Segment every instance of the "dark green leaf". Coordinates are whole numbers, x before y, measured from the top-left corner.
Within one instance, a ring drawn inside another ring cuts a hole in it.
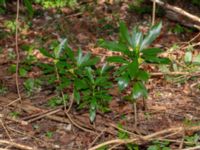
[[[122,63],[128,63],[128,62],[124,57],[120,56],[110,56],[112,57],[108,57],[107,60],[109,62]]]
[[[136,60],[132,62],[133,63],[128,64],[128,71],[131,78],[134,78],[138,71],[139,67],[138,61]]]
[[[146,71],[142,70],[139,70],[137,74],[137,79],[143,81],[147,81],[149,79],[149,75]]]
[[[127,44],[131,45],[131,41],[130,37],[129,32],[124,22],[120,22],[120,33],[121,39],[127,43]]]
[[[133,100],[137,100],[138,98],[142,97],[146,98],[147,96],[147,91],[145,85],[141,82],[139,81],[135,83],[134,84],[132,91],[131,96]]]
[[[81,66],[81,67],[92,66],[96,65],[100,60],[100,58],[99,57],[96,57],[88,59],[86,58],[88,60],[83,60],[83,62]]]
[[[88,85],[86,81],[85,80],[77,79],[74,81],[75,88],[78,90],[87,89],[88,87]]]
[[[55,59],[53,58],[55,57],[46,50],[47,49],[41,48],[39,49],[39,50],[43,55],[47,57]]]
[[[158,56],[156,55],[163,52],[163,50],[159,48],[149,48],[147,49],[143,49],[142,52],[143,56],[147,56],[145,55],[150,56]]]
[[[86,73],[91,83],[94,83],[94,78],[92,73],[92,69],[88,67],[86,69]]]
[[[64,89],[68,87],[69,87],[70,83],[71,83],[70,80],[64,77],[63,79],[63,77],[59,80],[61,80],[61,84],[60,82],[59,87],[60,89]]]
[[[75,59],[73,50],[67,45],[66,46],[66,50],[67,54],[71,60],[74,60]]]
[[[118,84],[120,91],[124,90],[128,85],[130,81],[130,79],[126,76],[125,75],[123,76],[118,78]]]
[[[120,74],[127,73],[126,70],[127,72],[128,65],[124,65],[120,67],[119,67],[115,73],[114,74],[115,76],[119,76]]]
[[[100,85],[98,86],[106,85],[108,81],[107,82],[108,78],[105,76],[101,76],[103,77],[97,77],[95,81],[95,85]]]
[[[119,52],[126,53],[126,52],[128,49],[128,47],[124,44],[116,42],[106,41],[102,41],[100,44],[100,46],[109,50]]]
[[[146,56],[144,57],[143,55],[142,58],[146,61],[144,62],[150,63],[163,64],[169,64],[170,62],[171,61],[167,58],[165,58],[150,56]]]
[[[162,27],[162,23],[161,22],[155,25],[150,29],[148,34],[146,35],[141,45],[141,50],[147,48],[159,35]]]

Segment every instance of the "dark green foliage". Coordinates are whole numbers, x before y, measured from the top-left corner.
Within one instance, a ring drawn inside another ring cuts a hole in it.
[[[121,64],[119,68],[116,70],[115,74],[118,84],[120,90],[122,91],[127,88],[131,83],[132,87],[132,91],[129,97],[133,100],[135,100],[141,97],[147,97],[147,91],[144,84],[149,79],[149,75],[141,66],[145,63],[166,64],[170,62],[169,59],[159,57],[158,54],[163,52],[164,51],[158,48],[148,48],[153,41],[159,36],[162,25],[161,23],[158,24],[152,27],[149,31],[145,36],[139,31],[137,27],[134,28],[131,33],[128,30],[124,22],[120,23],[120,31],[119,40],[114,42],[108,41],[102,41],[104,40],[99,41],[99,45],[112,51],[122,52],[120,56],[114,56],[107,58],[107,61],[113,63],[117,63]]]
[[[66,44],[66,38],[59,43],[54,43],[50,52],[42,47],[40,51],[43,55],[53,59],[53,62],[50,64],[43,64],[38,65],[43,69],[44,73],[49,75],[48,81],[52,84],[57,82],[57,72],[60,78],[60,82],[57,86],[58,90],[69,90],[73,89],[73,96],[78,106],[78,109],[88,108],[90,113],[90,121],[93,122],[96,116],[96,111],[99,110],[104,112],[108,111],[108,103],[111,99],[111,97],[108,93],[108,89],[113,85],[109,80],[109,71],[113,68],[105,64],[100,68],[96,68],[96,64],[100,61],[98,57],[93,57],[90,53],[84,54],[80,48],[76,53]],[[49,103],[51,106],[55,106],[61,104],[60,101],[54,100]]]

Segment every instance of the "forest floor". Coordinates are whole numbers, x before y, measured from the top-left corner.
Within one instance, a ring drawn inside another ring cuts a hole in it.
[[[33,65],[25,77],[19,77],[19,85],[22,96],[22,103],[19,102],[16,89],[15,76],[13,72],[13,66],[16,62],[15,45],[15,32],[13,28],[13,21],[15,20],[16,14],[14,6],[12,12],[0,16],[0,110],[0,148],[13,149],[46,149],[77,150],[87,149],[106,141],[119,138],[119,133],[127,134],[131,138],[148,135],[167,129],[172,128],[200,125],[200,91],[199,66],[185,64],[184,57],[189,45],[194,44],[200,41],[200,36],[196,37],[198,31],[185,28],[174,22],[167,20],[164,16],[160,18],[156,18],[156,22],[163,21],[163,28],[158,40],[153,43],[152,47],[160,47],[166,51],[166,56],[168,56],[173,60],[173,64],[163,66],[161,65],[150,65],[146,66],[152,75],[151,79],[147,84],[149,95],[146,101],[147,108],[144,111],[142,101],[138,101],[138,124],[136,128],[134,125],[134,111],[131,103],[121,100],[117,89],[113,89],[111,92],[113,99],[109,107],[111,111],[105,114],[98,112],[95,123],[91,124],[89,120],[89,115],[87,110],[78,111],[72,106],[69,114],[73,122],[64,114],[60,106],[52,108],[48,106],[48,101],[57,94],[52,87],[42,86],[34,91],[31,95],[28,95],[23,83],[30,78],[38,79],[41,74],[36,66]],[[77,12],[67,8],[62,9],[62,13],[55,13],[55,9],[44,10],[40,9],[36,10],[37,15],[30,20],[25,13],[20,13],[19,19],[20,23],[19,41],[20,59],[20,65],[23,66],[23,61],[27,56],[27,51],[22,50],[27,46],[31,49],[35,57],[40,60],[44,60],[43,56],[39,53],[38,49],[42,47],[48,48],[53,41],[62,38],[67,38],[70,45],[74,50],[81,48],[84,52],[88,52],[101,57],[102,61],[113,53],[96,45],[98,39],[103,39],[116,40],[118,33],[118,26],[119,20],[125,20],[127,24],[130,28],[137,24],[142,31],[146,32],[151,21],[151,15],[147,14],[137,14],[132,11],[127,11],[129,5],[123,2],[123,5],[114,4],[110,5],[103,4],[96,7],[89,4],[87,9]],[[169,138],[161,134],[157,138],[136,142],[141,150],[146,149],[156,141],[160,140],[162,144],[171,149],[185,148],[189,146],[194,146],[199,144],[200,135],[197,131],[185,132],[179,132],[177,128],[177,131],[170,132]],[[199,46],[194,46],[192,52],[194,56],[198,55],[200,48]],[[129,149],[122,144],[115,149]],[[79,124],[80,128],[75,124]],[[167,145],[163,144],[167,141]]]

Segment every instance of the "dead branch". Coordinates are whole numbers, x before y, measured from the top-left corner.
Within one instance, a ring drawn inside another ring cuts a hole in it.
[[[176,132],[176,136],[178,133],[182,133],[184,131],[189,132],[193,131],[192,132],[198,131],[200,130],[200,126],[190,127],[184,127],[180,126],[182,127],[176,127],[170,128],[160,131],[153,133],[149,135],[137,137],[135,137],[131,139],[116,139],[108,141],[105,142],[95,146],[89,149],[90,150],[95,150],[101,147],[113,144],[117,144],[121,145],[131,143],[136,143],[140,144],[146,142],[148,142],[154,140],[158,138],[160,138],[164,135],[168,134],[172,134],[172,133]]]
[[[194,22],[198,23],[196,24],[187,24],[181,20],[177,20],[177,19],[175,20],[180,22],[184,25],[187,25],[191,27],[193,27],[199,30],[200,30],[200,19],[199,17],[188,12],[178,7],[170,5],[160,0],[155,0],[156,3],[161,6],[169,10],[178,14],[186,17]],[[153,2],[154,2],[154,0],[150,0]],[[170,17],[170,19],[174,19],[172,18]]]

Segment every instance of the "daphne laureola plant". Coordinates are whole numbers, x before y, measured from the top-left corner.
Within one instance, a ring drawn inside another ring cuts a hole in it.
[[[124,22],[120,22],[120,32],[118,41],[110,41],[100,40],[98,44],[102,47],[115,52],[120,52],[120,55],[116,56],[112,56],[107,58],[107,62],[101,67],[97,67],[99,62],[99,58],[88,53],[84,55],[80,49],[76,52],[71,49],[67,43],[64,39],[53,48],[54,54],[44,49],[40,49],[40,52],[44,55],[54,60],[52,64],[46,64],[42,63],[40,65],[46,74],[50,74],[50,79],[51,83],[55,83],[58,78],[55,77],[59,75],[59,90],[70,91],[73,87],[73,95],[76,102],[77,109],[88,108],[90,113],[90,120],[92,123],[95,119],[97,111],[102,111],[104,112],[109,111],[108,104],[112,98],[108,91],[114,84],[116,80],[120,91],[123,91],[129,87],[132,87],[131,94],[126,96],[131,100],[135,101],[142,97],[146,98],[148,93],[145,84],[149,78],[149,73],[141,67],[146,63],[165,64],[170,62],[168,58],[162,58],[157,55],[164,51],[158,48],[148,48],[153,41],[159,36],[161,29],[163,23],[159,23],[150,28],[149,32],[144,36],[140,30],[136,26],[130,33]],[[119,67],[114,67],[114,71],[110,72],[113,68],[111,65],[120,64]],[[115,80],[110,80],[114,78]]]

